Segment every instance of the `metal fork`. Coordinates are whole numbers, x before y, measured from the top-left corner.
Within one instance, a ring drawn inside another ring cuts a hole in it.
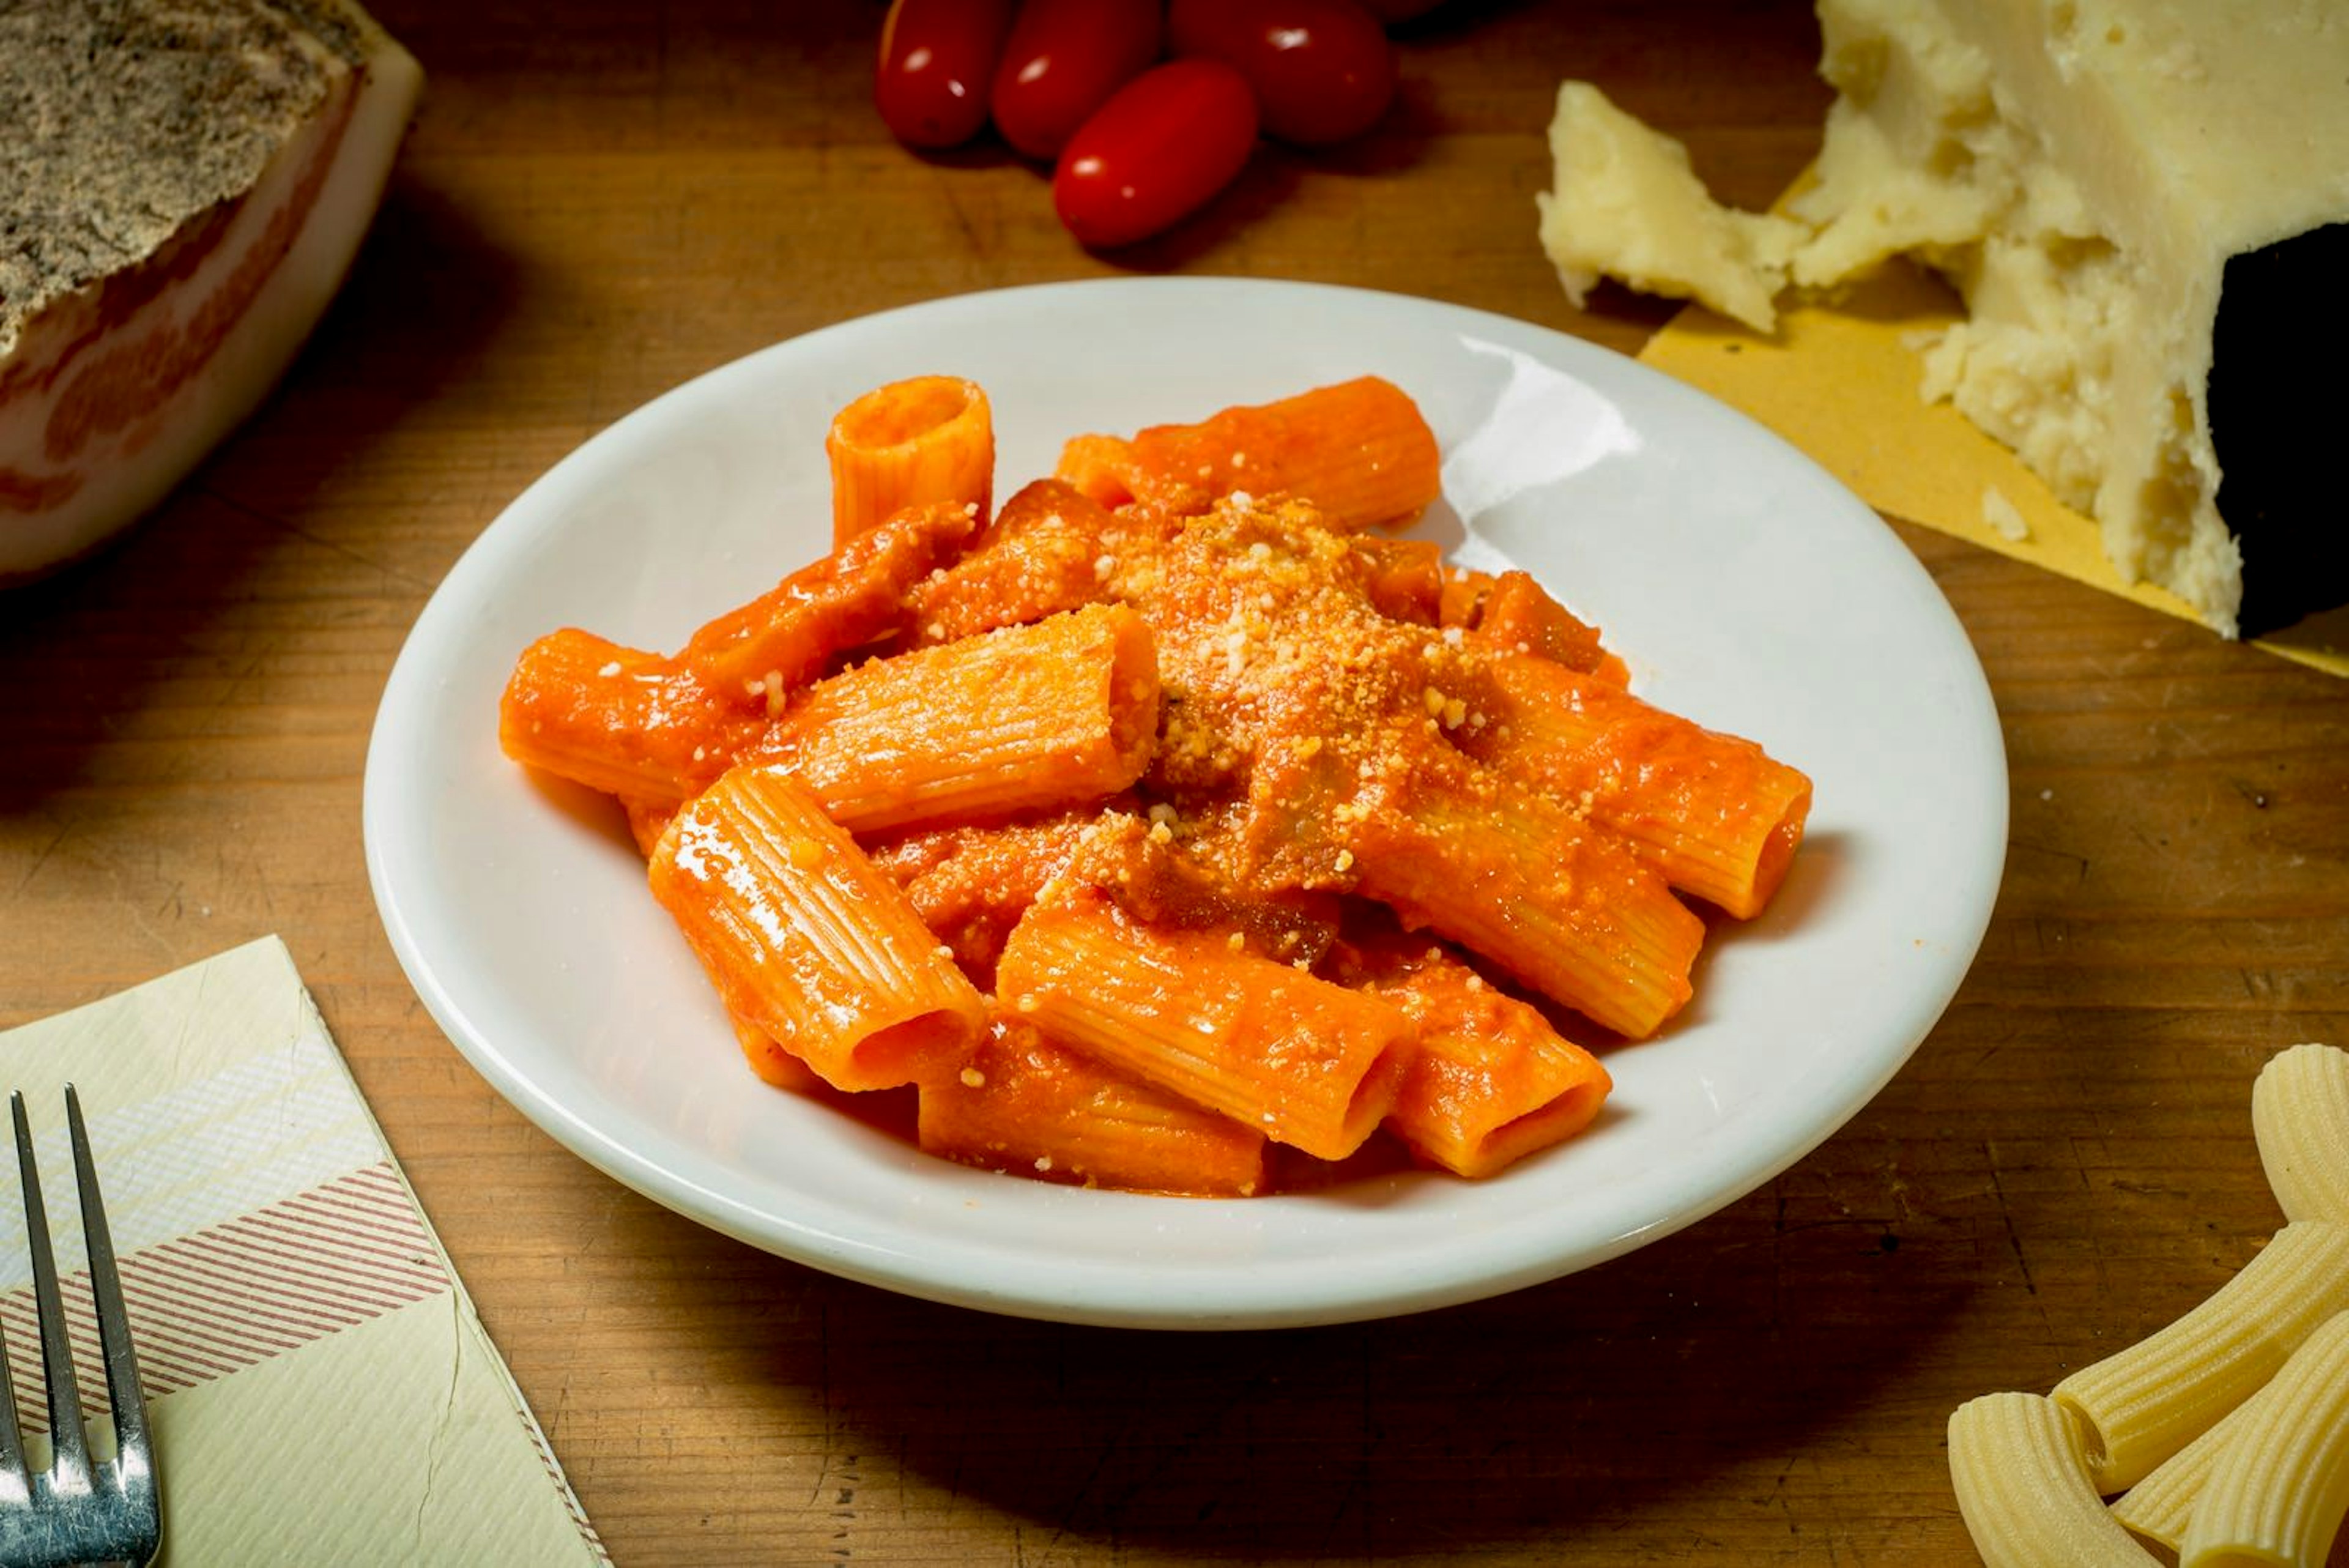
[[[119,1282],[78,1095],[69,1083],[65,1093],[94,1303],[116,1438],[114,1458],[93,1463],[88,1449],[30,1130],[21,1092],[12,1093],[11,1100],[46,1378],[53,1459],[47,1469],[30,1472],[19,1428],[15,1390],[0,1345],[0,1564],[9,1568],[61,1568],[102,1563],[150,1563],[160,1547],[160,1525],[157,1465]]]

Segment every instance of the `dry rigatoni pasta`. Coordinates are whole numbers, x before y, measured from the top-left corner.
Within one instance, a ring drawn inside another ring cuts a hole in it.
[[[2047,1397],[2011,1391],[1982,1396],[1957,1408],[1947,1425],[1951,1481],[1962,1519],[1987,1568],[2145,1568],[2155,1561],[2106,1511],[2085,1462],[2074,1416]]]
[[[2080,1417],[2089,1469],[2100,1490],[2113,1493],[2134,1484],[2257,1391],[2321,1323],[2349,1307],[2349,1227],[2306,1220],[2286,1225],[2254,1259],[2201,1304],[2145,1340],[2071,1375],[2054,1386],[2051,1396]]]
[[[2251,1117],[2261,1163],[2268,1180],[2288,1220],[2322,1220],[2349,1224],[2349,1054],[2320,1044],[2301,1044],[2278,1054],[2267,1063],[2254,1083]]]
[[[698,955],[736,1020],[762,1031],[837,1089],[857,1091],[896,1086],[958,1070],[985,1025],[984,1001],[887,879],[807,792],[779,768],[739,767],[678,813],[657,845],[649,865],[650,888]]]
[[[2273,1386],[2271,1382],[2154,1469],[2110,1503],[2112,1515],[2135,1534],[2176,1551],[2185,1537],[2198,1499],[2221,1451],[2248,1415]]]
[[[2180,1568],[2249,1568],[2255,1564],[2286,1564],[2295,1568],[2317,1568],[2325,1562],[2349,1504],[2349,1313],[2329,1319],[2297,1349],[2250,1407],[2211,1464],[2179,1548]]]
[[[981,388],[964,379],[932,374],[894,382],[864,394],[838,411],[828,432],[825,446],[833,483],[834,545],[843,545],[906,507],[946,503],[984,518],[990,511],[995,449],[990,406]]]

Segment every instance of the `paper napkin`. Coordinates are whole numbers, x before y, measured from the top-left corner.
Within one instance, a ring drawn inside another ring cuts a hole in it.
[[[1924,350],[1940,329],[1961,318],[1962,306],[1952,292],[1915,267],[1897,261],[1839,294],[1831,304],[1802,303],[1782,313],[1776,337],[1762,337],[1699,306],[1687,307],[1651,339],[1639,358],[1752,415],[1810,455],[1874,507],[2189,620],[2197,618],[2184,602],[2158,587],[2124,581],[2102,552],[2096,523],[2063,504],[2017,457],[1945,403],[1928,405],[1919,395]],[[2257,641],[2270,650],[2335,675],[2349,676],[2349,608],[2321,614]]]
[[[166,1563],[181,1568],[391,1564],[580,1568],[609,1561],[397,1166],[281,942],[267,938],[109,999],[0,1034],[0,1085],[25,1092],[78,1350],[84,1407],[103,1406],[63,1102],[63,1085],[76,1084],[88,1121],[160,1455]],[[0,1324],[26,1428],[46,1430],[22,1205],[13,1179],[0,1179]]]

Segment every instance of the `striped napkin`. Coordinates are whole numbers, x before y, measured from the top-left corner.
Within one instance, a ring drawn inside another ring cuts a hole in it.
[[[63,1108],[63,1084],[76,1083],[88,1123],[161,1459],[167,1563],[189,1568],[251,1563],[583,1566],[609,1561],[382,1138],[281,942],[272,937],[70,1012],[0,1034],[0,1086],[23,1089],[39,1154],[87,1408],[104,1405]],[[27,1430],[46,1430],[22,1206],[13,1179],[0,1180],[0,1327]]]

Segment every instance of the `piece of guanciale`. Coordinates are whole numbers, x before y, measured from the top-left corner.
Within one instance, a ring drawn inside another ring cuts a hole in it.
[[[0,583],[41,573],[83,554],[159,502],[273,387],[340,285],[374,212],[422,84],[417,62],[349,0],[13,0],[0,6]]]

